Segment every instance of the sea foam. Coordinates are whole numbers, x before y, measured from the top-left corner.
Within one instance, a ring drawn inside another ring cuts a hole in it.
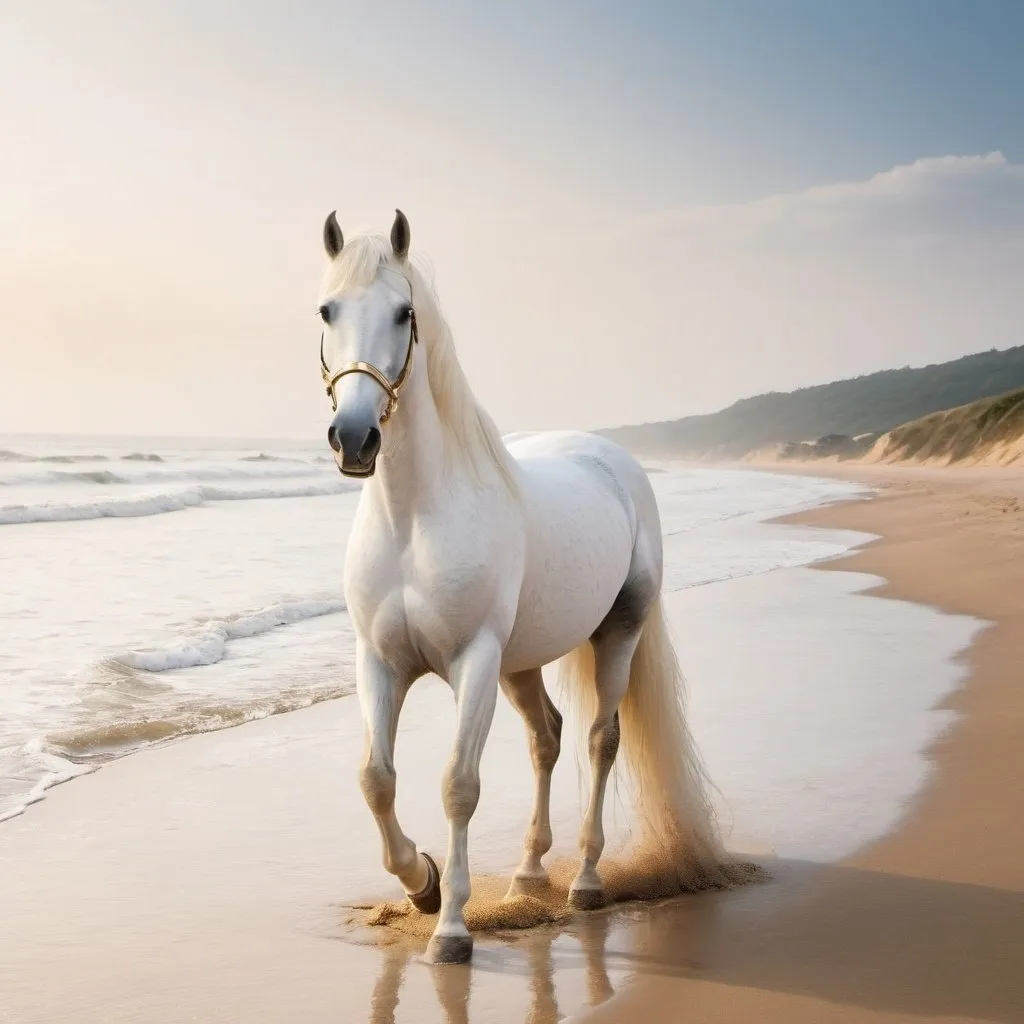
[[[164,449],[139,440],[105,446],[89,440],[79,447],[38,442],[0,444],[7,451],[29,456],[0,464],[0,478],[26,472],[108,473],[126,476],[160,470],[191,478],[174,484],[139,488],[91,482],[1,487],[0,524],[87,521],[10,533],[0,583],[0,615],[10,626],[0,673],[0,814],[38,798],[47,787],[90,764],[187,733],[219,729],[347,692],[355,675],[356,640],[341,597],[345,553],[362,485],[341,479],[323,447],[169,443]],[[666,530],[666,591],[728,576],[831,555],[856,540],[766,530],[749,521],[806,504],[852,496],[858,490],[847,484],[738,472],[677,470],[669,466],[652,475]],[[269,475],[294,456],[308,468],[302,478],[278,480]],[[163,460],[123,458],[128,453],[159,453]],[[202,475],[232,469],[229,479],[210,481]],[[76,465],[40,465],[51,454]],[[40,752],[23,749],[33,737],[44,742]],[[87,520],[114,516],[102,530]],[[181,509],[196,511],[179,517],[159,515]],[[296,501],[249,500],[287,497]]]
[[[121,652],[107,656],[104,662],[147,672],[160,672],[214,664],[226,657],[228,641],[256,636],[282,626],[291,625],[307,619],[344,611],[346,604],[340,599],[281,602],[252,612],[207,621],[197,625],[196,630],[185,635],[176,643],[163,649]]]

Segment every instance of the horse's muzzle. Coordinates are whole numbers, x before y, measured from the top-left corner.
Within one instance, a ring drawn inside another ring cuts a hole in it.
[[[377,426],[365,427],[351,427],[333,422],[328,431],[328,439],[332,449],[335,453],[335,459],[340,471],[344,476],[362,478],[372,476],[375,470],[376,461],[381,445],[381,432]]]

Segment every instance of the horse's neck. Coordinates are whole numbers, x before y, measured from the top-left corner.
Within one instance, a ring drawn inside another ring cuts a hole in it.
[[[421,349],[399,404],[390,421],[384,426],[385,442],[379,457],[376,472],[367,485],[374,501],[392,524],[399,529],[425,507],[433,506],[439,501],[445,475],[445,441],[443,427],[435,405],[427,377],[425,352]]]

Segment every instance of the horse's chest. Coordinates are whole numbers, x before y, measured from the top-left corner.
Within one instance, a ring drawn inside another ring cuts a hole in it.
[[[452,655],[460,650],[486,626],[510,630],[515,610],[515,591],[496,583],[513,577],[511,565],[505,566],[506,572],[496,575],[509,555],[468,535],[458,542],[435,538],[429,543],[413,543],[403,546],[364,546],[351,552],[346,564],[346,596],[356,631],[390,662],[417,670],[428,669],[442,674]]]

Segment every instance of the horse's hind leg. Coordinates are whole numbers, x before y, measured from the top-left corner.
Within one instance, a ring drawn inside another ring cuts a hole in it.
[[[524,844],[524,858],[515,875],[512,891],[517,891],[519,883],[538,883],[547,881],[547,874],[541,862],[552,845],[549,804],[552,772],[560,752],[562,717],[545,690],[541,669],[537,668],[503,677],[500,683],[506,696],[522,717],[527,731],[536,784],[534,810]]]
[[[569,904],[577,909],[595,909],[604,903],[603,886],[596,867],[604,847],[603,810],[607,781],[617,753],[620,738],[618,708],[629,685],[631,662],[640,637],[640,625],[610,617],[591,640],[595,657],[595,679],[598,705],[595,719],[589,732],[589,754],[592,772],[590,801],[583,822],[580,838],[581,865],[569,893]]]
[[[396,776],[393,757],[398,718],[408,687],[360,641],[357,645],[357,688],[366,728],[366,750],[360,774],[361,788],[381,834],[384,866],[389,873],[396,875],[415,906],[424,913],[436,913],[440,906],[440,890],[438,872],[431,859],[417,853],[415,845],[403,832],[395,814]]]

